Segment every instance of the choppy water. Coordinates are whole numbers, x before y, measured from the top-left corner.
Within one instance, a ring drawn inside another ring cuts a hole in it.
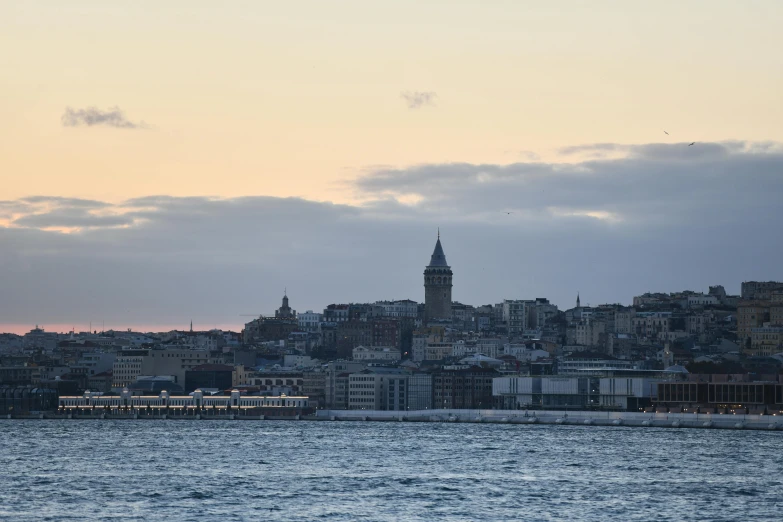
[[[205,520],[331,521],[382,520],[774,520],[783,519],[783,437],[778,433],[736,431],[467,424],[255,421],[10,421],[0,421],[0,520]]]

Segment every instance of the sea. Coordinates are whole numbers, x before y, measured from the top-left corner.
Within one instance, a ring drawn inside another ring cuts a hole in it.
[[[0,520],[25,521],[362,521],[651,520],[752,521],[783,520],[783,433],[761,431],[442,423],[274,421],[0,420]]]

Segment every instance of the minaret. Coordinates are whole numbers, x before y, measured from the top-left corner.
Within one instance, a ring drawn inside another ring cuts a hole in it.
[[[193,332],[193,323],[191,319],[190,326],[190,332]]]
[[[437,241],[429,265],[425,268],[424,275],[425,299],[425,321],[447,321],[452,319],[451,307],[452,301],[452,271],[447,262],[441,243],[438,229]]]
[[[580,308],[580,297],[578,292],[576,303],[576,307],[579,308]]]

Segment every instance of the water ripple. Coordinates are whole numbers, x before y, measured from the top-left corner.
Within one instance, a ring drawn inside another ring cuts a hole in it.
[[[295,520],[366,521],[427,520],[777,520],[783,507],[783,483],[779,478],[783,463],[780,433],[721,430],[680,430],[521,425],[248,421],[0,421],[0,521],[66,520],[285,521]]]

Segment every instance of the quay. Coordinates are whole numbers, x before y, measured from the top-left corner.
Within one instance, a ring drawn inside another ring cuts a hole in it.
[[[783,430],[783,416],[773,415],[742,414],[681,413],[609,412],[587,411],[526,410],[480,410],[445,409],[396,412],[386,411],[338,410],[318,410],[315,416],[316,420],[346,421],[447,422],[476,423],[525,424],[591,426],[679,428],[769,430]]]
[[[283,420],[373,422],[426,422],[580,426],[586,428],[598,426],[613,427],[664,428],[676,429],[681,428],[783,431],[783,416],[751,414],[675,413],[612,412],[536,410],[471,410],[457,409],[402,411],[338,410],[319,410],[314,412],[303,409],[281,406],[271,410],[267,408],[263,413],[255,408],[234,409],[226,408],[185,411],[144,408],[129,410],[76,409],[20,414],[8,414],[7,419],[45,419],[168,420]]]

